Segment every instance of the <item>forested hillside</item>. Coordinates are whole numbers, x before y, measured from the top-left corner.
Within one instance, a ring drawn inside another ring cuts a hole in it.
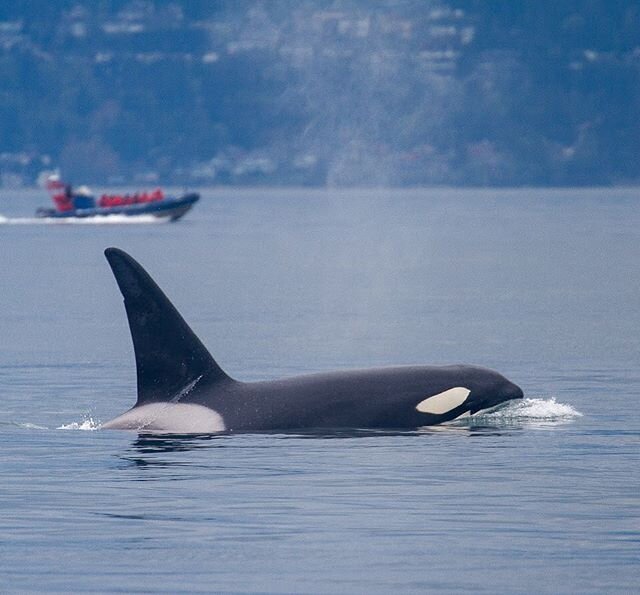
[[[638,182],[640,175],[640,6],[637,2],[609,0],[539,0],[528,2],[466,0],[220,1],[13,0],[0,6],[0,185],[33,184],[42,170],[58,168],[74,180],[106,184],[129,182],[354,185],[570,185]]]

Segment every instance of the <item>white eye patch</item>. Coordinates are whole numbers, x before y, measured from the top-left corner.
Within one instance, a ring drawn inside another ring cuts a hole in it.
[[[471,391],[464,387],[455,387],[441,393],[428,397],[416,405],[416,410],[422,413],[439,414],[444,414],[464,403]]]

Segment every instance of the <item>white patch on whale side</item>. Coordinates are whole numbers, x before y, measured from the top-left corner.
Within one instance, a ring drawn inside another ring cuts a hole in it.
[[[428,397],[416,405],[416,410],[422,413],[439,414],[444,414],[464,403],[471,391],[464,387],[455,387],[441,393]]]
[[[159,432],[181,434],[203,434],[221,432],[227,428],[221,415],[212,409],[201,405],[166,402],[143,405],[132,409],[102,425],[102,429],[119,429],[154,432]]]

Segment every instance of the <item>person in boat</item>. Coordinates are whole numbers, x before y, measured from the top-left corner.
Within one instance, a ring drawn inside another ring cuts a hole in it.
[[[95,208],[95,200],[91,191],[88,187],[83,185],[78,188],[72,195],[73,199],[73,207],[76,209],[88,209]]]
[[[151,192],[147,191],[140,192],[136,192],[132,195],[128,194],[123,195],[119,194],[102,194],[98,202],[98,206],[102,208],[106,208],[127,206],[137,204],[146,204],[151,202],[160,201],[165,198],[163,191],[159,188]],[[84,196],[93,201],[93,197],[89,189],[83,185],[74,195],[69,191],[74,199],[79,196]],[[77,206],[74,208],[87,208]]]
[[[52,196],[54,202],[57,210],[60,212],[65,212],[73,210],[73,197],[72,188],[70,184],[65,184],[62,192],[58,192]]]

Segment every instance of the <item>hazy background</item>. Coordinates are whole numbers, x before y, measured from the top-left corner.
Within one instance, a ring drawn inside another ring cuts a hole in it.
[[[640,176],[640,4],[631,0],[586,0],[485,1],[473,0],[268,0],[68,0],[15,0],[0,3],[0,184],[6,188],[34,184],[42,171],[58,167],[72,180],[107,185],[126,183],[222,184],[389,185],[589,185],[637,183]]]

